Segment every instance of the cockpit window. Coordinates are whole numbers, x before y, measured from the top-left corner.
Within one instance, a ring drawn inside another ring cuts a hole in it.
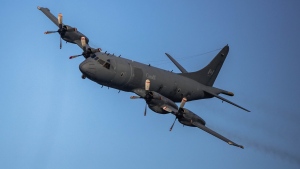
[[[101,59],[99,59],[98,62],[102,65],[106,62]]]
[[[104,65],[105,68],[109,69],[110,67],[110,63],[108,62],[107,61]]]
[[[97,57],[95,57],[95,60],[97,60],[99,64],[100,64],[104,67],[108,69],[110,69],[111,65],[110,63],[110,59],[109,59],[105,62],[104,60],[100,59]]]

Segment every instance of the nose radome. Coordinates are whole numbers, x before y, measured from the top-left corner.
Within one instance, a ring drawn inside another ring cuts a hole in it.
[[[94,70],[95,72],[95,68],[93,63],[91,62],[84,62],[86,61],[82,62],[79,66],[80,71],[85,75],[89,76],[90,75],[95,73]]]
[[[87,71],[88,70],[88,66],[86,62],[84,62],[80,64],[79,67],[80,71],[83,73]]]

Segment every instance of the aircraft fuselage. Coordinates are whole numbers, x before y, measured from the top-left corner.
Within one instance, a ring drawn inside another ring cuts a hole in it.
[[[176,102],[180,102],[183,97],[186,97],[189,101],[207,98],[209,98],[212,96],[206,94],[203,90],[206,86],[194,80],[177,74],[172,72],[161,69],[123,58],[114,56],[114,55],[99,52],[92,56],[88,58],[80,64],[80,69],[83,74],[88,78],[93,81],[101,85],[111,87],[120,90],[128,92],[135,92],[132,90],[140,88],[144,89],[145,84],[145,80],[148,79],[151,81],[151,91],[156,91],[166,97]]]

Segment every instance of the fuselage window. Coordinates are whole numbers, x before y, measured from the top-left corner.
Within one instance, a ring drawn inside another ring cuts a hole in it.
[[[94,54],[90,56],[92,57],[90,58],[95,58],[97,56]]]
[[[108,69],[110,69],[111,64],[110,63],[110,59],[109,59],[105,62],[104,60],[100,59],[97,57],[95,57],[95,60],[97,60],[99,64],[104,65],[102,66]]]
[[[110,69],[110,60],[109,58],[103,66],[108,69]]]

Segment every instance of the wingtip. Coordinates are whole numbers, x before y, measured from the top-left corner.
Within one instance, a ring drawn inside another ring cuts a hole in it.
[[[244,146],[236,144],[232,142],[228,142],[228,144],[234,146],[244,149]]]

